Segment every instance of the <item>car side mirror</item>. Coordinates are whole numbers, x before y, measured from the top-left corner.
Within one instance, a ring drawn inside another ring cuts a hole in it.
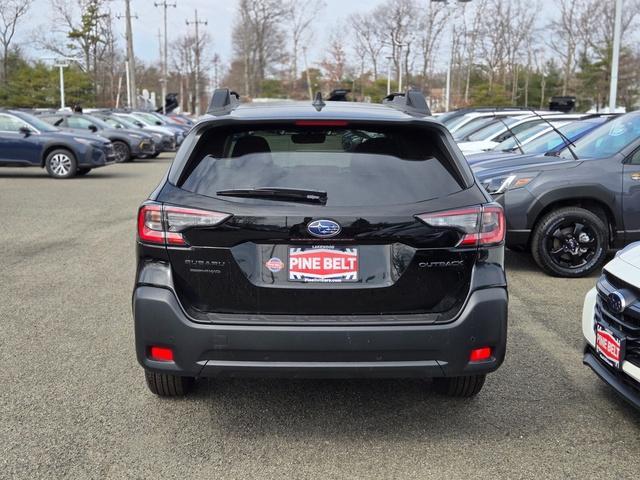
[[[161,126],[162,124],[162,122],[158,121],[157,121],[154,123],[158,126]]]
[[[31,129],[25,126],[23,126],[19,128],[19,133],[20,133],[26,137],[30,136],[32,133]]]
[[[95,125],[90,125],[89,124],[88,129],[94,133],[95,133],[99,130],[98,129]]]

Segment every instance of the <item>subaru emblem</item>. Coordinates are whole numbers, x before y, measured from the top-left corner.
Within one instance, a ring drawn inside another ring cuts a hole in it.
[[[307,229],[310,234],[316,237],[323,238],[328,238],[333,237],[337,235],[342,231],[341,226],[337,222],[330,220],[322,219],[324,220],[316,220],[308,224]]]
[[[626,300],[624,294],[618,291],[614,291],[608,295],[608,302],[610,309],[616,313],[621,313],[625,310],[626,306]]]

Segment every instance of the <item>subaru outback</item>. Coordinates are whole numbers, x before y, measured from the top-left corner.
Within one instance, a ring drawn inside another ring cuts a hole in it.
[[[502,208],[475,182],[473,174],[445,126],[431,118],[423,96],[417,92],[390,95],[382,105],[322,101],[262,105],[240,104],[237,95],[222,88],[214,93],[208,114],[193,127],[161,183],[138,212],[137,267],[133,304],[137,358],[144,369],[149,390],[161,396],[183,395],[197,378],[231,376],[322,377],[429,377],[446,395],[471,397],[480,391],[487,375],[502,364],[506,347],[508,294],[503,264],[505,221]]]

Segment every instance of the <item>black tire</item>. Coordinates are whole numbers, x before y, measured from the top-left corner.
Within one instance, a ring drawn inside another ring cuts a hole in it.
[[[167,397],[177,397],[186,395],[189,391],[194,383],[194,379],[190,377],[183,377],[169,374],[157,373],[144,370],[147,385],[150,391],[158,396]]]
[[[608,249],[608,236],[609,228],[606,220],[588,210],[577,207],[567,207],[549,212],[539,221],[534,230],[531,245],[531,251],[534,259],[541,269],[550,275],[569,278],[577,278],[587,276],[604,265]]]
[[[158,157],[162,152],[157,151],[152,154],[148,155],[148,158],[150,158],[154,159]]]
[[[112,142],[113,146],[116,156],[116,161],[119,163],[123,163],[130,162],[132,159],[131,150],[129,146],[124,142],[117,140]]]
[[[439,378],[435,380],[435,384],[440,393],[450,397],[459,398],[469,398],[477,395],[482,389],[487,375],[474,375],[472,376],[453,377],[445,378]]]
[[[78,168],[77,171],[77,175],[82,176],[86,175],[93,169],[89,168]]]
[[[66,179],[74,177],[77,172],[77,162],[75,156],[71,151],[64,149],[55,149],[48,154],[44,163],[47,173],[52,177],[58,179]]]

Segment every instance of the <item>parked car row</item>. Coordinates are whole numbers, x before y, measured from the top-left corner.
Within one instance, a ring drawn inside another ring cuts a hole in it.
[[[31,112],[0,108],[0,166],[36,166],[45,168],[48,174],[55,178],[68,178],[78,175],[85,175],[93,169],[115,163],[132,161],[137,158],[153,158],[166,151],[174,151],[182,142],[191,126],[188,119],[176,116],[180,121],[156,113],[102,110],[95,110],[90,113],[54,112]]]
[[[506,245],[513,250],[529,251],[539,266],[549,274],[566,277],[578,277],[590,274],[603,266],[608,251],[640,239],[640,112],[617,117],[608,115],[572,115],[551,113],[522,115],[509,111],[509,115],[494,116],[474,132],[465,134],[462,140],[475,140],[489,144],[497,139],[503,140],[490,150],[479,154],[468,154],[467,158],[479,182],[505,210],[507,226]],[[481,111],[482,117],[469,112],[439,120],[454,123],[452,136],[461,139],[459,126],[467,116],[467,125],[478,118],[486,119],[490,113]],[[503,138],[489,137],[501,133]],[[529,125],[524,129],[517,129],[522,125]]]

